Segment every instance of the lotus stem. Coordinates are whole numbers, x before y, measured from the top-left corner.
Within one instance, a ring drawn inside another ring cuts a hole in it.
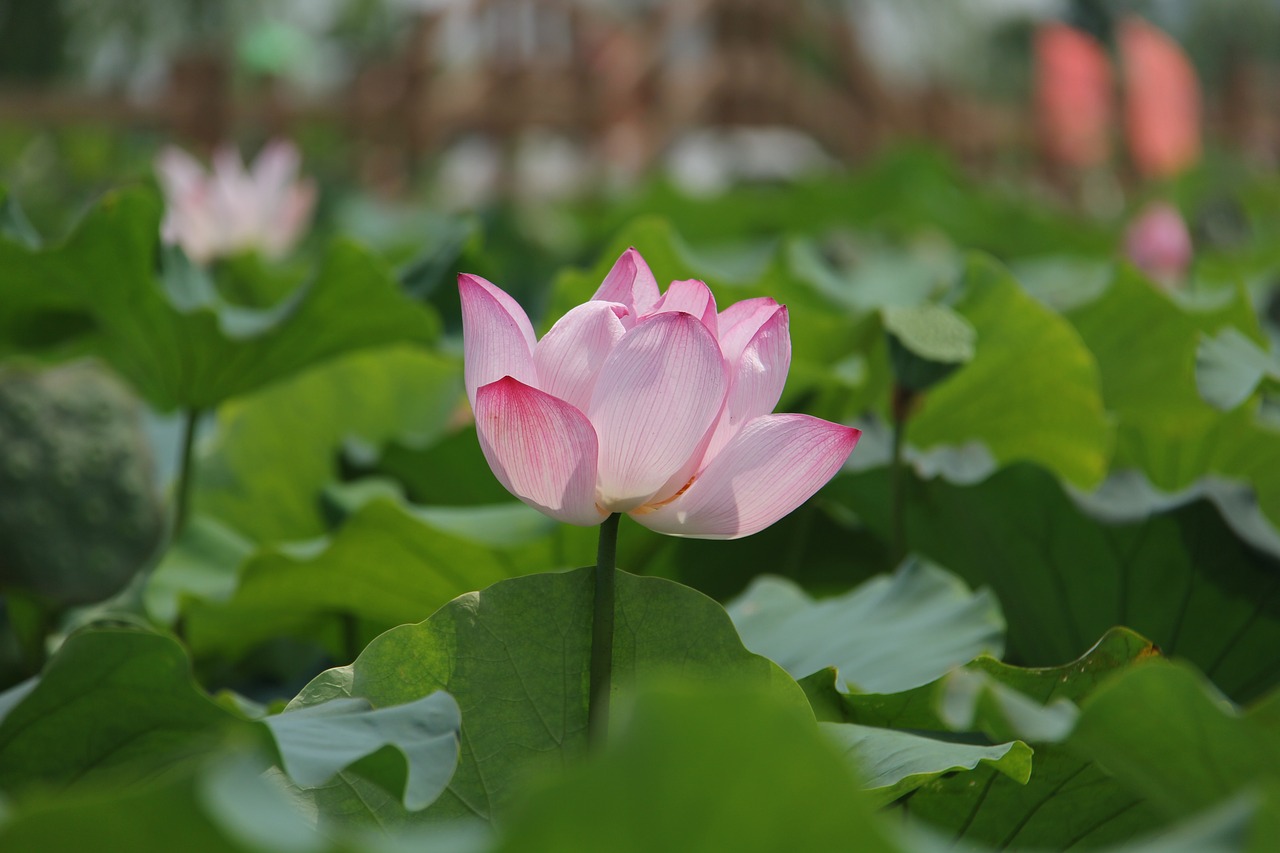
[[[906,466],[903,458],[906,427],[909,414],[915,395],[911,390],[895,384],[893,389],[891,405],[892,427],[892,454],[890,476],[891,554],[893,565],[898,565],[908,555],[905,514]]]
[[[615,573],[617,537],[620,513],[613,513],[601,523],[595,576],[593,619],[590,664],[590,692],[588,708],[588,736],[592,743],[602,743],[607,734],[610,696],[615,608]]]
[[[181,454],[177,480],[175,486],[172,538],[176,539],[181,533],[185,525],[189,511],[190,497],[194,479],[194,446],[198,423],[201,414],[200,410],[193,408],[187,410],[184,415]]]

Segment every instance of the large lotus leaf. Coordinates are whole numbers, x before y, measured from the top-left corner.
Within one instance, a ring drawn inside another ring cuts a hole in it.
[[[1000,743],[1021,737],[1035,750],[1029,779],[1025,784],[987,765],[968,772],[930,780],[900,802],[905,812],[961,841],[990,844],[998,848],[1065,849],[1073,845],[1092,846],[1123,841],[1165,824],[1159,812],[1095,761],[1081,758],[1073,751],[1070,736],[1075,704],[1085,699],[1109,677],[1140,659],[1156,654],[1152,644],[1131,632],[1118,630],[1108,634],[1083,657],[1066,665],[1042,669],[1023,669],[983,657],[929,685],[896,694],[841,694],[838,707],[820,706],[855,724],[891,727],[952,741],[958,737],[981,743]]]
[[[1254,491],[1258,507],[1273,527],[1280,528],[1280,425],[1266,422],[1259,414],[1259,402],[1253,401],[1221,417],[1204,436],[1202,450],[1208,456],[1207,466],[1210,473],[1248,484]]]
[[[667,685],[641,693],[626,716],[626,723],[601,753],[530,796],[501,828],[503,853],[530,851],[616,851],[732,850],[737,851],[817,850],[900,851],[887,821],[872,811],[870,796],[859,790],[855,775],[806,715],[744,686],[713,683],[707,686]]]
[[[0,823],[0,847],[8,851],[127,850],[133,853],[169,853],[175,849],[200,853],[260,853],[265,850],[287,853],[323,853],[354,849],[321,836],[290,800],[282,786],[262,773],[264,758],[252,751],[232,747],[175,778],[154,784],[86,789],[25,801]]]
[[[217,437],[200,460],[194,504],[199,512],[213,516],[254,541],[266,543],[315,538],[328,530],[320,499],[323,489],[338,477],[337,464],[341,448],[350,440],[376,447],[395,438],[428,444],[443,432],[462,395],[461,366],[452,359],[403,346],[351,354],[220,408]]]
[[[1280,530],[1263,514],[1254,489],[1238,481],[1220,477],[1206,477],[1185,490],[1175,493],[1164,492],[1154,487],[1141,471],[1134,469],[1112,474],[1101,488],[1089,493],[1072,493],[1073,500],[1092,517],[1111,523],[1131,522],[1143,519],[1154,513],[1162,513],[1202,498],[1212,502],[1238,537],[1259,550],[1280,557]]]
[[[1186,664],[1155,661],[1125,671],[1098,690],[1084,706],[1070,745],[1079,756],[1103,764],[1110,772],[1172,817],[1199,811],[1251,786],[1280,783],[1280,718],[1276,693],[1252,712],[1243,712],[1226,700],[1200,673]]]
[[[820,595],[837,595],[848,591],[851,582],[882,571],[891,562],[884,545],[870,532],[859,524],[845,507],[829,499],[825,489],[794,512],[759,533],[736,540],[701,540],[664,536],[635,525],[626,525],[619,538],[619,563],[646,575],[665,577],[694,587],[719,600],[730,600],[742,594],[764,566],[801,584],[805,589]]]
[[[161,251],[161,276],[169,292],[181,306],[204,304],[253,309],[269,309],[286,301],[307,280],[307,267],[303,258],[294,256],[288,262],[270,261],[257,252],[245,252],[221,259],[212,270],[194,264],[178,246],[164,245]],[[251,312],[246,317],[271,316],[271,312]]]
[[[1247,338],[1258,339],[1258,322],[1246,297],[1240,293],[1219,308],[1193,309],[1158,291],[1131,269],[1122,268],[1103,295],[1067,315],[1099,362],[1106,407],[1118,417],[1115,467],[1138,467],[1159,487],[1167,491],[1178,491],[1208,473],[1222,473],[1254,481],[1280,479],[1275,466],[1231,464],[1222,461],[1224,440],[1239,445],[1246,435],[1218,435],[1224,415],[1202,398],[1197,386],[1197,352],[1205,335],[1215,335],[1232,326]],[[1280,434],[1247,435],[1248,455],[1256,459],[1261,445],[1280,445]],[[1280,498],[1269,515],[1280,520]]]
[[[39,676],[32,676],[8,688],[0,694],[0,722],[15,707],[26,698],[28,694],[38,686],[40,680]]]
[[[1260,802],[1257,797],[1242,796],[1208,812],[1185,820],[1172,827],[1128,843],[1105,848],[1105,853],[1240,853],[1247,850],[1253,853],[1265,853],[1275,836],[1272,826],[1277,816],[1274,801]],[[1263,846],[1254,846],[1250,839],[1265,839]]]
[[[513,498],[494,475],[484,457],[474,426],[467,426],[436,441],[420,446],[410,446],[401,442],[394,442],[385,447],[377,460],[370,463],[370,473],[391,476],[402,484],[409,498],[416,503],[455,506],[494,504]]]
[[[1131,841],[1094,848],[1085,838],[1078,845],[1063,849],[1089,849],[1101,853],[1245,853],[1266,853],[1275,833],[1268,831],[1268,822],[1274,818],[1273,805],[1256,797],[1242,796],[1204,814],[1197,815],[1164,829],[1145,834]],[[910,853],[981,853],[1006,849],[1020,851],[1034,850],[1039,853],[1046,848],[1030,848],[1019,845],[1007,847],[981,844],[956,844],[950,835],[928,830],[916,831],[916,824],[906,826]],[[1250,838],[1266,839],[1262,846],[1250,846]]]
[[[887,564],[881,545],[854,520],[846,508],[832,505],[822,492],[783,519],[751,537],[728,541],[689,539],[661,535],[635,524],[625,524],[618,545],[619,563],[641,574],[665,577],[695,587],[720,601],[739,595],[763,565],[802,582],[807,588],[827,594],[847,590],[850,578],[881,569]],[[372,466],[363,466],[356,472],[391,476],[402,482],[414,504],[444,504],[461,512],[469,506],[492,504],[510,496],[496,480],[480,452],[474,429],[467,427],[417,451],[395,444]],[[596,529],[557,524],[548,544],[556,556],[554,566],[581,565],[595,557]],[[249,503],[244,503],[246,523],[253,524]]]
[[[790,274],[802,280],[836,305],[861,313],[874,313],[886,308],[921,305],[948,288],[961,272],[961,257],[958,251],[945,243],[925,238],[912,245],[902,246],[871,235],[858,235],[852,239],[838,244],[844,263],[833,263],[816,241],[796,238],[786,241],[786,257]]]
[[[299,786],[312,787],[326,784],[349,765],[389,745],[399,751],[407,765],[403,802],[410,811],[425,808],[441,794],[455,769],[461,720],[456,702],[447,693],[436,692],[415,701],[396,706],[373,709],[363,699],[337,699],[317,705],[295,709],[262,720],[274,735],[285,773]]]
[[[60,789],[75,785],[134,782],[160,776],[214,749],[234,732],[250,738],[258,727],[219,706],[194,684],[185,651],[172,639],[136,630],[98,629],[72,634],[49,663],[36,686],[0,721],[0,789],[12,793],[36,786]]]
[[[975,853],[1006,848],[983,844],[956,845],[952,833],[925,831],[913,823],[903,827],[895,815],[869,815],[866,794],[851,787],[848,768],[838,768],[808,729],[751,695],[669,687],[640,695],[626,727],[602,754],[536,789],[502,827],[498,850],[508,853],[527,851],[662,850],[885,850],[936,853],[959,850]],[[1232,853],[1243,850],[1260,805],[1256,801],[1234,800],[1208,814],[1132,842],[1097,849],[1112,853]],[[744,761],[741,743],[751,743],[751,761]]]
[[[976,333],[972,325],[952,309],[936,302],[907,306],[889,306],[881,310],[881,317],[888,340],[890,356],[897,384],[914,392],[925,391],[952,374],[959,367],[973,359]]]
[[[366,624],[361,633],[375,635],[395,625],[418,622],[457,596],[518,574],[555,567],[548,535],[540,541],[542,548],[526,548],[508,553],[485,540],[482,530],[460,527],[470,519],[473,527],[510,528],[513,521],[526,521],[532,513],[535,523],[548,528],[553,524],[522,505],[493,511],[471,510],[471,515],[414,513],[392,499],[376,498],[359,507],[332,535],[318,541],[262,548],[241,565],[233,594],[224,600],[190,598],[183,609],[188,643],[196,657],[215,655],[237,659],[268,639],[285,636],[319,638],[336,658],[354,654],[358,649],[345,648],[344,621],[354,619]]]
[[[501,552],[532,571],[585,565],[594,559],[598,542],[597,529],[557,523],[515,500],[493,474],[483,455],[474,427],[468,426],[421,447],[411,447],[398,441],[384,447],[377,460],[359,467],[348,462],[348,473],[373,473],[372,481],[394,478],[396,488],[410,498],[416,514],[457,534],[503,548]],[[637,535],[646,543],[656,540],[675,541],[634,525],[623,540],[624,547],[634,551]],[[327,494],[331,500],[341,489],[331,486]]]
[[[21,265],[39,256],[22,235],[15,235],[12,228],[0,234],[0,267],[7,271],[0,283],[0,357],[47,354],[69,357],[87,352],[96,329],[95,321],[88,304],[88,283],[77,272],[61,279],[48,269],[23,277]],[[119,262],[113,254],[119,247],[102,246],[99,259],[103,269],[111,269]],[[9,274],[11,267],[17,274]]]
[[[1072,732],[1077,715],[1075,703],[1096,688],[1104,679],[1134,662],[1160,654],[1156,647],[1148,640],[1127,628],[1111,629],[1083,655],[1067,664],[1040,668],[1027,668],[1005,663],[991,656],[981,656],[925,685],[892,693],[838,692],[834,680],[822,673],[805,679],[803,685],[813,698],[821,701],[819,716],[825,720],[924,731],[977,731],[992,739],[1024,737],[1040,742],[1060,742]],[[1014,694],[1032,705],[1013,705],[1006,700]]]
[[[595,557],[598,544],[598,528],[565,525],[522,503],[509,499],[484,505],[470,504],[458,506],[420,505],[408,502],[399,483],[385,478],[371,477],[333,485],[325,491],[324,498],[330,512],[343,518],[358,512],[369,503],[385,500],[396,505],[406,514],[442,532],[488,546],[511,567],[511,575],[581,565]],[[575,548],[566,559],[566,538],[556,535],[567,528],[581,533],[583,542],[590,538],[592,549]]]
[[[1110,258],[1089,258],[1065,255],[1051,255],[1010,262],[1010,271],[1028,293],[1056,311],[1063,313],[1097,298],[1108,286],[1114,273],[1114,261]]]
[[[1107,473],[1111,447],[1111,428],[1104,410],[1097,363],[1070,324],[1025,293],[1005,270],[990,261],[977,256],[970,261],[963,283],[964,297],[955,308],[977,331],[976,356],[950,377],[923,395],[922,405],[909,421],[907,437],[919,449],[977,441],[983,443],[997,462],[1033,461],[1053,471],[1069,482],[1084,487],[1098,484]]]
[[[233,746],[179,777],[154,784],[86,789],[66,792],[54,797],[33,797],[13,805],[0,823],[0,848],[9,851],[41,851],[99,850],[138,853],[171,853],[176,850],[194,853],[355,853],[389,853],[412,850],[482,853],[493,845],[485,832],[467,832],[452,828],[416,827],[409,832],[355,834],[321,833],[315,825],[314,817],[301,810],[286,780],[275,770],[263,774],[263,754]]]
[[[192,791],[198,808],[211,822],[215,831],[207,834],[216,837],[220,835],[256,850],[277,850],[283,853],[321,853],[326,850],[348,848],[322,835],[312,820],[302,811],[290,793],[286,777],[276,767],[263,772],[263,761],[261,755],[241,749],[232,749],[223,752],[206,763],[193,779]],[[340,742],[351,735],[350,726],[346,731],[334,733]],[[152,824],[144,818],[139,823],[148,827]],[[179,841],[176,846],[185,850],[186,843]],[[175,847],[156,847],[158,852]],[[179,785],[179,790],[186,790],[186,785]]]
[[[1193,660],[1230,695],[1245,701],[1271,688],[1280,670],[1280,610],[1271,593],[1280,586],[1278,560],[1248,546],[1236,536],[1211,503],[1203,499],[1129,524],[1105,524],[1079,510],[1050,473],[1026,464],[1003,469],[977,486],[956,486],[941,481],[909,482],[906,527],[911,548],[957,573],[969,583],[989,585],[1003,605],[1008,626],[1008,656],[1021,663],[1048,664],[1073,657],[1112,625],[1127,625],[1154,641],[1167,653]],[[890,524],[882,501],[887,473],[880,471],[836,480],[826,494],[840,497],[882,536]]]
[[[0,824],[0,844],[7,850],[19,851],[90,850],[128,850],[137,853],[164,853],[179,849],[193,853],[257,853],[264,848],[248,840],[242,840],[219,826],[202,807],[193,783],[185,781],[160,787],[149,786],[52,799],[19,811]],[[315,853],[329,849],[321,844],[298,847],[281,846],[276,849]]]
[[[1247,400],[1264,380],[1280,383],[1280,358],[1275,355],[1234,327],[1229,326],[1212,335],[1203,336],[1197,351],[1196,380],[1201,396],[1214,407],[1224,411],[1232,409]]]
[[[200,600],[225,601],[234,593],[237,583],[239,566],[255,552],[254,544],[214,518],[197,516],[188,520],[175,540],[171,541],[159,563],[146,578],[143,599],[147,614],[158,623],[172,625],[179,616],[183,595]]]
[[[163,785],[90,792],[23,804],[0,823],[0,847],[16,851],[93,849],[164,853],[179,849],[196,853],[322,853],[355,849],[375,853],[407,850],[448,851],[539,850],[615,849],[622,833],[607,834],[613,826],[636,826],[639,844],[652,842],[662,846],[635,849],[688,849],[684,842],[701,839],[696,811],[679,810],[680,802],[661,801],[662,813],[688,817],[671,829],[685,834],[654,838],[663,828],[650,826],[657,811],[645,807],[654,791],[702,798],[726,782],[713,772],[740,757],[731,736],[756,737],[762,746],[779,745],[760,762],[759,799],[741,833],[726,819],[722,836],[738,850],[787,848],[790,839],[819,842],[819,848],[845,849],[870,830],[869,849],[916,853],[946,853],[957,849],[940,834],[911,832],[896,843],[891,819],[868,813],[868,807],[826,751],[779,714],[774,720],[747,702],[728,718],[743,721],[724,733],[725,716],[712,718],[712,708],[657,721],[651,706],[640,723],[648,732],[627,742],[601,760],[543,788],[522,807],[515,826],[502,841],[463,827],[382,827],[382,832],[337,839],[320,835],[294,807],[272,777],[259,774],[252,756],[234,753],[215,760],[193,776]],[[1105,849],[1105,853],[1235,853],[1242,850],[1259,805],[1255,799],[1240,797],[1173,829],[1133,843]],[[689,788],[673,786],[661,763],[643,761],[650,749],[660,761],[679,761],[673,750],[681,745],[720,759],[693,765]],[[804,755],[809,774],[795,774],[797,804],[779,800],[768,784],[782,773],[794,773],[796,755]],[[572,831],[599,810],[599,834],[581,837]],[[638,792],[626,784],[637,775],[662,779]],[[820,826],[812,829],[793,817],[811,810]],[[708,807],[731,809],[741,801],[718,797]],[[674,722],[687,737],[675,742],[664,724]],[[592,812],[575,807],[579,801],[593,804]],[[756,836],[771,846],[752,847]],[[850,815],[850,797],[858,804]]]
[[[373,641],[353,664],[320,674],[290,705],[304,706],[342,696],[361,696],[379,707],[413,700],[436,690],[446,690],[458,700],[463,720],[459,767],[445,794],[425,814],[434,818],[495,818],[508,806],[520,778],[581,756],[586,748],[587,694],[594,568],[559,574],[539,574],[503,581],[483,591],[461,596],[421,623],[394,628]],[[778,666],[745,650],[722,607],[697,592],[668,581],[618,573],[613,673],[615,688],[658,673],[674,672],[691,678],[728,679],[764,690],[809,713],[803,694]],[[349,814],[360,808],[353,795],[320,802],[324,807]]]
[[[855,767],[863,768],[863,785],[877,803],[887,804],[942,776],[987,766],[1022,784],[1028,782],[1032,769],[1032,751],[1024,742],[1016,741],[990,745],[954,742],[911,732],[852,724],[824,722],[820,724],[824,732],[849,755]]]
[[[0,328],[4,349],[14,349],[31,328],[62,324],[71,315],[88,316],[94,329],[91,347],[137,387],[159,409],[207,409],[342,352],[404,340],[429,341],[438,333],[439,318],[400,293],[390,272],[372,255],[350,243],[338,243],[329,251],[315,279],[274,308],[260,311],[221,304],[212,291],[174,281],[167,289],[157,281],[154,267],[159,237],[160,205],[153,193],[137,190],[112,194],[90,213],[64,245],[45,251],[32,251],[18,243],[0,239],[0,268],[5,269]]]
[[[0,720],[0,791],[22,795],[74,788],[79,791],[180,778],[233,742],[274,745],[283,765],[299,784],[320,785],[349,765],[390,745],[397,755],[405,802],[410,808],[421,808],[435,798],[451,775],[456,762],[457,704],[442,692],[399,706],[373,709],[360,700],[314,706],[303,713],[277,716],[255,723],[208,696],[192,679],[189,661],[182,647],[171,638],[138,630],[90,629],[71,635],[39,678]],[[401,796],[394,784],[389,789],[393,797]]]
[[[841,689],[889,694],[931,682],[950,669],[987,652],[998,657],[1003,651],[1004,621],[994,598],[987,589],[974,593],[955,577],[935,566],[912,559],[890,576],[876,577],[839,596],[815,601],[801,587],[783,578],[762,575],[745,592],[726,607],[746,647],[777,662],[798,679],[830,666],[837,667]]]
[[[32,226],[14,197],[5,187],[0,186],[0,235],[31,248],[39,247],[40,239],[39,235]]]

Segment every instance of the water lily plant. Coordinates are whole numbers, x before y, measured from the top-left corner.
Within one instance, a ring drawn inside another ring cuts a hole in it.
[[[839,471],[861,434],[855,429],[802,414],[771,414],[785,383],[791,356],[787,309],[770,298],[747,299],[719,311],[710,289],[699,280],[673,281],[664,294],[637,250],[624,251],[590,301],[571,309],[539,341],[525,312],[509,294],[476,275],[459,276],[463,321],[466,390],[474,410],[479,441],[491,469],[506,488],[523,502],[563,522],[601,526],[591,667],[591,722],[598,733],[607,707],[612,635],[614,559],[618,520],[623,513],[661,534],[700,538],[737,538],[759,531],[798,507]]]

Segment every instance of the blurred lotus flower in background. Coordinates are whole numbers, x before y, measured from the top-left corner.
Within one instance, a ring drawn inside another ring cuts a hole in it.
[[[1101,44],[1091,35],[1065,24],[1053,23],[1040,26],[1035,37],[1035,102],[1037,123],[1043,149],[1051,162],[1075,168],[1088,168],[1104,164],[1109,156],[1112,121],[1112,75],[1110,62]]]
[[[627,512],[641,524],[661,533],[698,538],[738,538],[765,528],[805,502],[840,469],[860,435],[858,430],[800,414],[770,414],[780,397],[791,361],[787,309],[769,298],[746,299],[718,312],[712,292],[700,280],[675,281],[663,295],[641,255],[631,248],[621,256],[591,300],[570,310],[539,342],[523,309],[505,292],[477,275],[460,275],[467,393],[475,411],[480,444],[494,474],[514,496],[556,519],[578,525],[599,525],[610,513]]]
[[[248,170],[235,149],[223,146],[214,155],[210,172],[195,159],[177,147],[166,147],[157,157],[155,169],[168,203],[161,236],[167,243],[180,245],[189,257],[198,264],[255,249],[270,258],[282,256],[300,239],[309,221],[317,195],[313,180],[298,178],[300,155],[295,145],[279,139],[266,145]]]
[[[1158,28],[1136,17],[1128,17],[1119,27],[1119,45],[1123,63],[1126,133],[1131,156],[1137,171],[1146,178],[1159,178],[1172,176],[1195,164],[1201,153],[1200,128],[1201,115],[1200,89],[1194,68],[1179,45]]]
[[[1186,222],[1176,208],[1165,202],[1153,202],[1143,210],[1127,229],[1125,240],[1125,254],[1135,265],[1158,283],[1167,288],[1176,286],[1184,276],[1193,256],[1192,241]]]

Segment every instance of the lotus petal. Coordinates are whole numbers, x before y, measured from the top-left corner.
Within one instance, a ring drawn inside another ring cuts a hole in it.
[[[700,319],[713,336],[719,337],[716,305],[714,296],[704,282],[696,280],[673,281],[667,291],[652,309],[651,314],[670,312],[684,312]]]
[[[611,511],[626,511],[645,503],[673,477],[686,468],[701,447],[722,406],[727,386],[723,358],[716,340],[699,320],[686,313],[661,313],[641,321],[619,341],[606,360],[597,379],[588,414],[600,438],[600,504]]]
[[[528,385],[537,387],[537,378],[533,360],[533,352],[536,340],[531,323],[520,305],[503,291],[481,277],[462,273],[458,279],[462,310],[466,392],[474,409],[477,389],[508,375]]]
[[[636,318],[648,312],[659,299],[659,290],[655,277],[638,251],[633,248],[627,248],[615,263],[594,295],[591,300],[621,303],[629,307]]]
[[[626,331],[623,320],[630,313],[624,304],[592,300],[575,307],[562,317],[534,347],[534,361],[540,388],[585,412],[588,408],[597,377],[607,356]]]
[[[556,519],[576,525],[598,525],[606,516],[596,507],[597,438],[591,424],[579,410],[561,400],[508,376],[478,389],[475,410],[477,431],[482,450],[493,472],[508,490],[527,504]]]
[[[636,521],[660,533],[695,538],[730,539],[750,535],[772,524],[805,502],[839,470],[856,444],[860,431],[798,413],[761,416],[747,424],[677,498],[653,511],[634,513]]]
[[[735,359],[729,361],[729,389],[724,410],[717,422],[716,429],[706,451],[706,460],[711,461],[743,426],[757,417],[771,413],[781,396],[789,370],[791,352],[787,308],[767,299],[773,306],[761,305],[728,333],[729,341],[721,340],[722,350],[731,346],[738,351]],[[751,331],[755,329],[744,347],[739,346],[736,339]]]

